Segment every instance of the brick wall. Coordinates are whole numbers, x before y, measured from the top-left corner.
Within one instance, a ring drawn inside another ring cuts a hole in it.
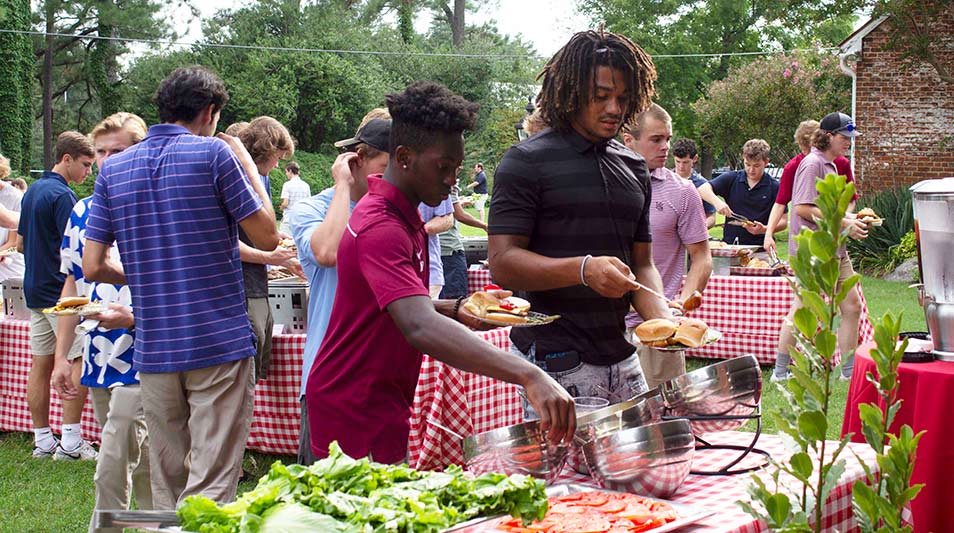
[[[904,64],[897,53],[881,50],[888,35],[889,22],[885,21],[863,39],[862,59],[854,64],[857,76],[855,122],[862,134],[855,142],[855,174],[863,193],[901,185],[909,185],[924,179],[954,176],[954,84],[942,83],[933,67],[926,64]],[[938,32],[937,50],[944,54],[941,59],[948,65],[954,65],[954,11],[949,9],[943,19],[944,31]]]

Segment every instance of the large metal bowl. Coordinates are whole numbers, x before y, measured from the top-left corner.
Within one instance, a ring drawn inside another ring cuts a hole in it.
[[[464,453],[466,468],[475,473],[500,472],[508,474],[525,474],[544,480],[546,484],[551,484],[560,474],[566,462],[568,446],[563,444],[557,445],[551,444],[539,427],[539,421],[530,421],[481,433],[468,437],[464,441]]]
[[[639,427],[622,430],[593,440],[582,447],[584,457],[592,477],[603,487],[608,489],[665,498],[674,494],[689,475],[695,450],[695,441],[688,420],[681,419],[653,423]]]
[[[589,474],[582,452],[583,445],[597,438],[625,429],[633,428],[660,421],[663,413],[664,405],[658,389],[654,389],[624,402],[612,405],[577,417],[577,429],[567,457],[567,462],[573,469],[582,474]]]
[[[753,414],[759,405],[762,387],[762,375],[755,357],[750,354],[713,364],[677,377],[660,386],[662,397],[672,416],[683,417],[740,417]],[[692,420],[693,433],[697,435],[719,431],[734,430],[742,426],[747,420],[743,418],[721,419],[697,419]]]

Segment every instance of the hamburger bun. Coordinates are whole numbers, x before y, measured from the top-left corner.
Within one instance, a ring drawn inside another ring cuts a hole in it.
[[[869,207],[865,207],[856,213],[857,218],[871,218],[875,219],[879,218],[877,214]]]
[[[524,316],[503,312],[489,312],[484,316],[482,317],[484,320],[513,325],[522,324],[526,324],[528,319]]]
[[[84,296],[73,296],[71,297],[66,297],[62,298],[57,302],[56,307],[61,308],[65,308],[82,306],[90,303],[89,298]]]
[[[489,307],[499,306],[501,300],[484,291],[479,291],[474,293],[467,299],[463,305],[464,308],[476,316],[481,317],[486,316]]]
[[[665,346],[667,341],[676,331],[678,327],[674,321],[662,318],[660,319],[652,319],[644,322],[635,329],[635,333],[641,343],[651,346]],[[662,345],[654,345],[653,342],[662,342]]]
[[[692,348],[696,348],[705,344],[708,329],[708,325],[704,322],[698,319],[686,318],[679,325],[673,338],[674,342]]]

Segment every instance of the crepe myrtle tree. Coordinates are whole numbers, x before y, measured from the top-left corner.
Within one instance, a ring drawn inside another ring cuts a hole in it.
[[[754,475],[749,490],[752,502],[737,502],[748,514],[765,521],[772,531],[823,531],[822,508],[845,470],[844,451],[852,435],[845,435],[835,444],[826,440],[831,394],[836,373],[837,330],[839,306],[858,283],[860,276],[855,274],[839,285],[839,251],[849,237],[840,225],[854,194],[854,186],[843,177],[830,174],[817,182],[816,204],[822,215],[817,221],[817,231],[804,230],[797,236],[798,252],[790,261],[795,276],[792,286],[803,305],[794,315],[793,378],[783,384],[781,392],[784,399],[777,411],[767,413],[794,447],[794,453],[785,461],[770,460],[775,467],[768,482]],[[899,436],[887,436],[889,425],[900,405],[896,397],[897,367],[906,344],[894,348],[901,321],[888,315],[876,327],[875,337],[879,346],[871,353],[878,366],[879,379],[869,373],[867,379],[873,383],[887,404],[886,415],[875,405],[861,406],[865,437],[877,453],[878,473],[865,464],[866,480],[855,484],[853,497],[858,521],[865,531],[905,531],[901,521],[901,510],[917,493],[919,487],[908,488],[918,438],[909,427],[902,428]]]

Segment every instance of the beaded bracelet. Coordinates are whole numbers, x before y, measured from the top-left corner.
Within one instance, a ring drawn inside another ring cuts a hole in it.
[[[455,319],[459,319],[459,315],[458,315],[460,307],[462,303],[467,297],[465,296],[461,296],[457,298],[454,308],[453,315]]]

